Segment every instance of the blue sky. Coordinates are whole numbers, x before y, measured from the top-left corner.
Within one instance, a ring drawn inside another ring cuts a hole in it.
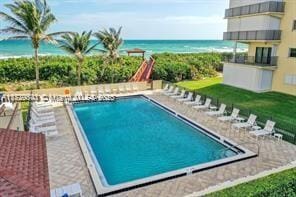
[[[52,27],[51,31],[69,30],[74,31],[92,30],[96,31],[103,28],[123,26],[123,35],[124,39],[222,39],[222,35],[226,28],[226,20],[223,19],[225,10],[228,5],[228,0],[47,0],[58,20],[58,22]],[[1,10],[6,10],[3,5],[12,2],[12,0],[1,0],[0,5]],[[1,20],[0,29],[6,26]]]

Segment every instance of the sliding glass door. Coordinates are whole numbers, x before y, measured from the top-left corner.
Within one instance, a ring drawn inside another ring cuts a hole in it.
[[[264,64],[268,65],[271,64],[271,56],[272,48],[270,47],[257,47],[256,50],[255,63],[260,64]]]

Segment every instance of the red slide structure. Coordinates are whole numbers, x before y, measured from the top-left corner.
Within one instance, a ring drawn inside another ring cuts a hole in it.
[[[155,61],[151,56],[149,60],[150,61],[144,60],[143,62],[135,74],[130,80],[130,82],[135,82],[148,81],[150,79],[153,69],[154,63],[155,65]]]

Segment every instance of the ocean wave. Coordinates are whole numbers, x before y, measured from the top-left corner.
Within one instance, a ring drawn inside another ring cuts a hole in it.
[[[25,58],[31,58],[34,56],[32,55],[1,55],[0,53],[0,59],[10,59]],[[50,56],[68,56],[70,55],[62,54],[55,54],[47,53],[43,53],[38,55],[41,57]]]

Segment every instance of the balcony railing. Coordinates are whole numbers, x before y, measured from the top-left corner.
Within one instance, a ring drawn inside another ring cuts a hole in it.
[[[266,2],[255,4],[244,6],[227,9],[225,12],[225,16],[226,18],[231,17],[246,15],[250,15],[253,14],[270,12],[283,13],[285,9],[285,3],[283,2],[269,1],[267,2]]]
[[[227,58],[226,57],[225,62],[231,63],[244,64],[248,65],[263,66],[277,66],[278,58],[277,56],[267,57],[260,57],[260,60],[254,56],[237,56],[234,58]]]
[[[247,31],[229,32],[224,32],[223,39],[226,40],[281,40],[281,30],[261,30],[257,31]]]

